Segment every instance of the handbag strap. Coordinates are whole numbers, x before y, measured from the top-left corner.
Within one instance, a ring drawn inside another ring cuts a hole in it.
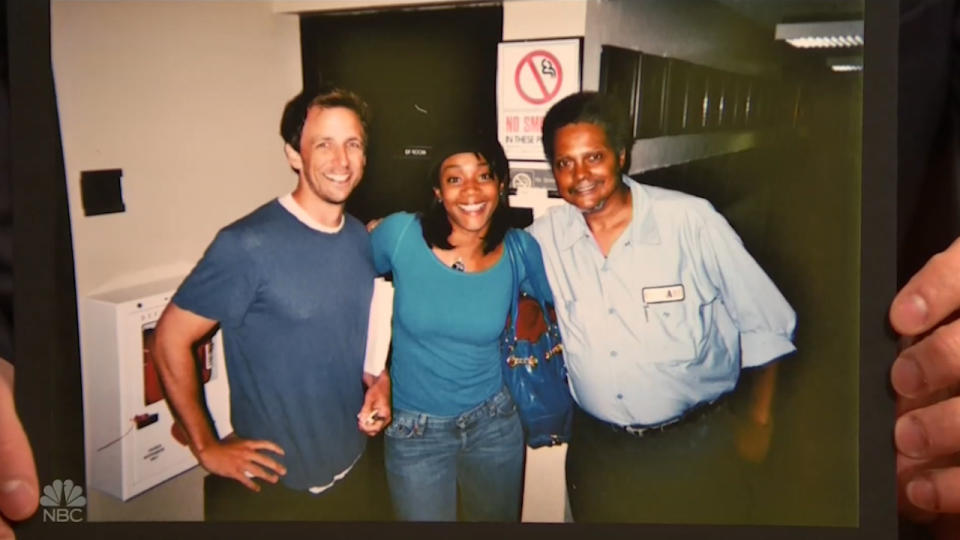
[[[520,293],[520,267],[523,266],[525,274],[532,289],[530,296],[540,305],[542,315],[549,328],[550,323],[546,298],[550,297],[552,300],[552,295],[543,273],[542,264],[538,265],[532,264],[528,252],[524,247],[519,234],[510,228],[505,236],[504,244],[511,261],[513,272],[513,291],[510,311],[512,327],[511,335],[515,338],[518,312],[518,300]],[[536,267],[539,266],[539,275],[534,275]]]
[[[524,263],[523,259],[519,252],[518,242],[512,229],[508,229],[504,241],[505,250],[510,259],[513,277],[512,282],[511,308],[510,310],[511,330],[508,337],[515,339],[517,326],[518,304],[518,299],[520,292],[520,273],[519,269],[520,265]]]

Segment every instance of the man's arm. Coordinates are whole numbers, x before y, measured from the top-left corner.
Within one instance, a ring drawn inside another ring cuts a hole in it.
[[[373,436],[389,424],[391,419],[390,380],[386,365],[392,332],[392,319],[394,292],[393,285],[382,278],[375,278],[369,314],[364,371],[362,377],[363,383],[367,388],[362,408],[358,415],[358,428],[369,436]]]
[[[742,382],[749,386],[750,398],[737,430],[737,445],[740,455],[748,461],[757,462],[763,461],[768,453],[772,430],[772,403],[776,385],[777,359],[792,353],[796,350],[792,342],[796,324],[796,315],[776,285],[744,247],[736,233],[721,215],[711,209],[703,211],[705,225],[701,233],[701,247],[705,256],[705,266],[720,294],[724,305],[740,332],[741,364],[745,369]]]
[[[236,439],[220,441],[207,420],[208,416],[200,396],[201,388],[193,355],[193,345],[215,328],[216,322],[178,307],[171,301],[157,324],[153,354],[168,405],[189,436],[191,450],[205,469],[212,473],[234,479],[254,491],[259,491],[259,487],[251,478],[259,478],[275,484],[286,471],[283,466],[259,451],[266,450],[282,455],[284,451],[271,441]]]
[[[890,307],[890,322],[896,332],[905,337],[906,347],[902,349],[891,370],[891,382],[898,399],[898,418],[894,432],[897,451],[897,466],[901,511],[908,517],[919,520],[932,520],[944,514],[960,513],[960,467],[955,455],[960,449],[960,398],[956,397],[957,386],[960,382],[960,321],[954,319],[960,304],[960,240],[956,240],[945,252],[934,256],[898,293]]]
[[[39,495],[37,475],[30,446],[14,407],[13,385],[14,367],[4,359],[0,358],[0,515],[0,537],[12,539],[13,533],[4,519],[17,521],[27,519],[37,508]]]
[[[774,282],[746,249],[734,230],[724,218],[710,207],[700,209],[704,222],[699,233],[699,242],[702,253],[704,269],[721,297],[725,308],[740,332],[741,364],[744,368],[758,367],[794,352],[796,348],[793,343],[796,324],[795,312]]]
[[[770,363],[758,368],[751,369],[749,374],[744,374],[744,378],[749,379],[750,389],[750,399],[747,405],[747,410],[742,419],[737,439],[738,450],[744,459],[754,462],[762,462],[768,453],[773,424],[772,405],[776,382],[778,363]]]

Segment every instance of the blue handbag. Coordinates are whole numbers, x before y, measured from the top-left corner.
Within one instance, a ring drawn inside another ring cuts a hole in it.
[[[501,342],[501,365],[504,381],[516,404],[524,430],[527,444],[532,447],[550,446],[569,441],[573,412],[572,399],[569,390],[560,333],[552,304],[553,298],[546,279],[541,255],[534,241],[532,249],[525,248],[519,234],[512,230],[505,237],[505,248],[512,264],[514,274],[512,304]],[[525,269],[526,282],[531,290],[529,295],[520,291],[521,268]]]

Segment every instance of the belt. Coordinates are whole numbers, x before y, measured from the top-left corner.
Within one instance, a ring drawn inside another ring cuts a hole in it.
[[[665,432],[689,424],[694,423],[708,415],[720,406],[725,403],[726,394],[708,402],[703,402],[688,410],[680,416],[659,424],[649,425],[619,425],[600,420],[590,416],[593,419],[614,431],[618,433],[623,433],[635,437],[643,437]]]

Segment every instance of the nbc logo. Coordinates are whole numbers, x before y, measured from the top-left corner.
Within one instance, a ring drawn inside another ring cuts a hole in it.
[[[64,481],[57,479],[50,484],[43,487],[43,494],[40,498],[39,503],[43,508],[42,513],[44,522],[50,521],[59,523],[68,522],[82,522],[84,509],[86,502],[82,487],[74,484],[72,480],[68,479]]]

